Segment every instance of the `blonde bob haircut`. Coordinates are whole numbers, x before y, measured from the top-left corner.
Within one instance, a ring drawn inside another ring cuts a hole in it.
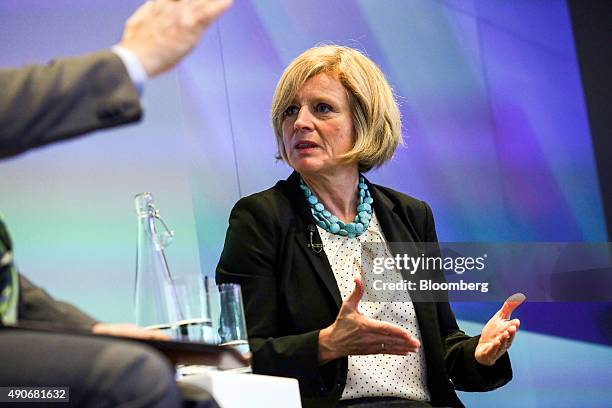
[[[362,53],[352,48],[333,45],[325,45],[310,48],[293,60],[283,73],[277,85],[272,102],[272,121],[278,149],[278,158],[288,163],[287,153],[284,149],[282,127],[286,110],[292,103],[297,92],[309,78],[324,73],[337,77],[347,91],[352,114],[355,137],[354,145],[350,151],[341,156],[341,161],[358,163],[359,171],[366,172],[375,167],[379,167],[392,157],[398,145],[402,143],[400,112],[392,90],[378,66]]]

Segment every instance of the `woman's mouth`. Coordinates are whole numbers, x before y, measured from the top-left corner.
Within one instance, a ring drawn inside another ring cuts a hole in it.
[[[316,143],[308,141],[299,141],[301,142],[297,142],[294,146],[295,149],[301,152],[304,151],[308,151],[312,149],[320,147],[316,144]]]

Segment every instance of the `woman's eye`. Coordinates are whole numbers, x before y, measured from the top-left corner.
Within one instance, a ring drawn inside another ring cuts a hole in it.
[[[332,111],[332,110],[331,106],[325,103],[321,103],[316,106],[316,111],[320,113],[328,113]]]
[[[285,110],[284,114],[285,118],[287,116],[292,116],[298,113],[299,109],[297,106],[293,105],[291,105]]]

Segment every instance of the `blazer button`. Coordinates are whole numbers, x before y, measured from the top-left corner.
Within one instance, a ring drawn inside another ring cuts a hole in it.
[[[103,109],[99,110],[97,115],[99,119],[104,120],[110,120],[115,119],[121,115],[121,110],[118,108],[106,108],[108,109]]]

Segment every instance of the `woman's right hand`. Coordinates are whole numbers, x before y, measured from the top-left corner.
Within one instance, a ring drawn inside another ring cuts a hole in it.
[[[334,359],[351,355],[387,354],[400,355],[405,355],[411,352],[416,352],[420,346],[420,342],[405,329],[397,325],[390,323],[369,318],[359,312],[358,307],[364,291],[363,284],[359,276],[355,280],[355,290],[343,301],[338,315],[334,323],[319,332],[319,363],[323,364]]]

